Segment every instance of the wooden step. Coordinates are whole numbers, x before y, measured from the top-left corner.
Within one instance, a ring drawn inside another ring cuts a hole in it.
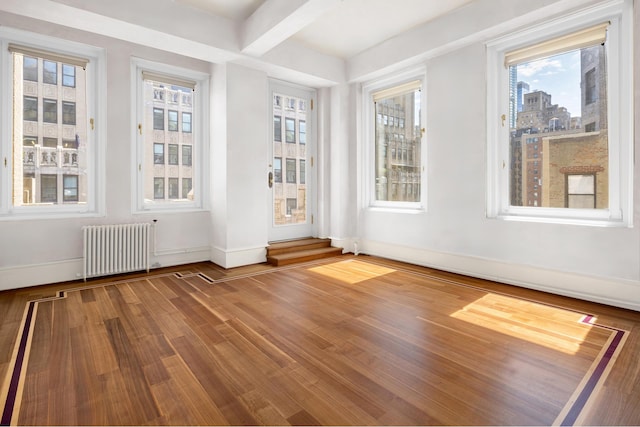
[[[270,243],[267,249],[267,262],[273,265],[278,266],[336,256],[342,254],[342,248],[331,248],[331,239],[306,238]]]
[[[308,249],[288,252],[267,256],[267,262],[275,266],[280,266],[331,257],[342,255],[342,248],[328,247],[320,247],[322,248]]]

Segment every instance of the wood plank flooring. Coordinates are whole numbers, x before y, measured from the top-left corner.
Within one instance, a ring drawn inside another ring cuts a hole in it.
[[[134,275],[0,292],[0,406],[3,424],[22,425],[465,425],[640,424],[640,313],[584,302],[368,256],[344,256],[295,266],[273,268],[262,265],[226,270],[204,263]]]

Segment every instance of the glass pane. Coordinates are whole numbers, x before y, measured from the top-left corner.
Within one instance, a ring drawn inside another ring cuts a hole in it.
[[[15,123],[21,123],[22,132],[15,132],[13,139],[14,158],[13,167],[13,206],[47,204],[83,204],[87,202],[87,125],[87,110],[86,73],[83,68],[67,65],[62,67],[63,72],[73,77],[73,85],[69,85],[62,90],[64,79],[58,79],[58,63],[39,57],[25,57],[18,53],[13,53],[13,119]],[[42,69],[42,84],[38,84],[37,71]],[[38,114],[39,107],[42,113]]]
[[[421,90],[414,91],[378,100],[375,104],[376,115],[375,142],[376,146],[375,155],[376,184],[375,193],[376,200],[385,201],[420,202],[421,166]]]
[[[570,51],[509,67],[510,95],[508,124],[510,128],[510,200],[513,206],[568,208],[608,208],[608,163],[606,47],[599,44],[594,46]],[[571,196],[573,194],[591,194],[587,197]]]
[[[306,144],[307,100],[278,94],[274,96],[273,112],[274,128],[272,143],[273,147],[273,172],[274,176],[273,193],[274,225],[303,224],[307,222],[306,158],[307,154]],[[299,133],[296,138],[296,129]],[[284,142],[282,137],[284,131]]]
[[[175,203],[193,201],[194,187],[194,155],[197,155],[197,150],[193,148],[194,140],[193,128],[194,100],[195,92],[190,88],[144,78],[144,97],[143,101],[144,115],[143,133],[142,137],[144,170],[144,203],[158,205],[164,203]]]

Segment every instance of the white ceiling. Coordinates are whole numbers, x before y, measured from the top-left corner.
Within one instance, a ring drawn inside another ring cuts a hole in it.
[[[341,0],[314,16],[312,21],[296,31],[290,38],[320,52],[346,59],[416,26],[432,20],[464,5],[473,0]],[[178,3],[185,4],[204,11],[236,21],[240,25],[259,9],[267,0],[173,0]],[[305,0],[275,0],[284,3],[295,3],[304,4]],[[273,4],[274,0],[269,0]]]

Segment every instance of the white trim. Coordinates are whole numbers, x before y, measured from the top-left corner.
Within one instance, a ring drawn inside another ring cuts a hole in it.
[[[131,196],[132,214],[140,214],[154,212],[182,212],[207,210],[209,205],[209,169],[208,165],[210,145],[209,141],[210,125],[210,94],[209,83],[211,78],[209,74],[133,57],[131,61],[131,111],[135,112],[131,117],[131,154],[132,168],[131,183],[132,187]],[[157,77],[166,75],[168,83],[179,82],[185,85],[187,80],[194,82],[192,122],[192,137],[193,141],[192,158],[192,165],[194,169],[193,186],[196,190],[194,201],[174,201],[166,200],[159,204],[147,203],[144,198],[145,163],[144,158],[144,137],[139,133],[138,125],[143,123],[144,111],[144,73]]]
[[[214,246],[210,247],[210,261],[224,268],[230,268],[261,263],[266,262],[266,244],[265,246],[231,249],[225,249]]]
[[[632,195],[633,163],[633,99],[632,0],[613,0],[564,16],[548,20],[545,23],[487,42],[487,173],[486,216],[490,218],[600,226],[633,226]],[[609,209],[596,209],[592,210],[557,208],[523,207],[511,206],[509,194],[509,160],[509,127],[502,125],[500,117],[508,114],[508,70],[504,66],[505,53],[516,49],[575,32],[583,28],[603,22],[609,20],[607,48],[607,73],[609,152]]]
[[[426,112],[427,102],[427,89],[426,66],[417,66],[363,84],[361,100],[362,110],[362,132],[363,138],[358,138],[358,152],[362,154],[358,160],[361,173],[360,177],[362,184],[360,188],[362,208],[374,208],[389,209],[401,212],[417,212],[426,211],[427,205],[427,135],[423,131],[420,151],[421,159],[421,187],[420,202],[406,202],[380,201],[376,200],[375,189],[375,125],[376,115],[373,107],[375,97],[379,98],[379,94],[390,93],[396,93],[397,89],[403,90],[409,87],[415,88],[418,84],[421,88],[421,127],[426,130],[427,116]]]
[[[577,273],[554,270],[536,266],[504,262],[499,260],[414,248],[369,240],[360,241],[359,249],[361,253],[410,263],[427,267],[532,289],[610,305],[640,311],[640,281],[582,275]]]

